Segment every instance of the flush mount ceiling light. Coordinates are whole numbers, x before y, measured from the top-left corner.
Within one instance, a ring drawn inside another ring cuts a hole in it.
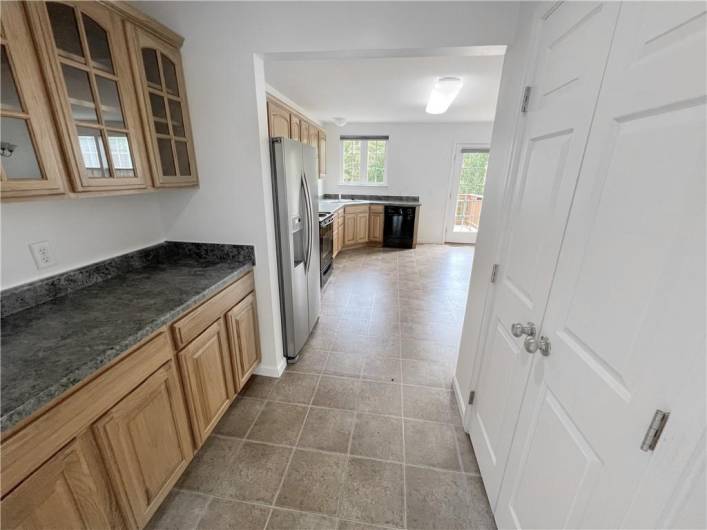
[[[441,114],[447,111],[449,107],[458,94],[463,84],[461,79],[457,77],[440,77],[436,81],[431,93],[425,111],[430,114]]]
[[[333,117],[332,119],[335,125],[340,126],[338,127],[343,127],[347,122],[346,118],[342,117]]]

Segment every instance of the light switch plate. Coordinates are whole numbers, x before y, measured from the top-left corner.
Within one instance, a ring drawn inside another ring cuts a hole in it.
[[[37,269],[43,269],[55,265],[55,260],[50,248],[48,241],[41,241],[39,242],[31,243],[29,246],[31,253],[36,265]]]

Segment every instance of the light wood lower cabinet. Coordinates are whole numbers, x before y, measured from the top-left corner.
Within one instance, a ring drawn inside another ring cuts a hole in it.
[[[188,421],[175,363],[171,360],[154,373],[96,423],[93,428],[119,500],[132,528],[143,528],[171,489],[190,461],[193,453]]]
[[[382,244],[383,240],[384,212],[384,207],[381,205],[371,205],[370,209],[369,226],[369,241],[372,243]]]
[[[344,208],[344,236],[343,247],[354,247],[363,245],[367,243],[369,239],[369,205],[356,205],[354,206],[348,206]]]
[[[192,459],[195,450],[205,442],[261,359],[253,272],[248,272],[169,326],[161,329],[85,384],[72,391],[14,432],[5,433],[1,445],[0,515],[3,529],[143,529]],[[175,355],[174,344],[180,349]]]
[[[228,325],[234,364],[237,390],[240,390],[250,377],[261,358],[258,330],[257,310],[255,294],[251,293],[226,314],[226,320]]]
[[[222,321],[218,320],[181,351],[178,355],[191,422],[192,430],[197,447],[201,446],[228,408],[235,393],[230,354],[225,329]]]
[[[348,212],[344,214],[344,231],[343,246],[345,247],[352,246],[356,244],[357,235],[356,226],[357,215],[354,213],[348,213]]]
[[[2,527],[7,530],[24,529],[67,529],[78,530],[121,529],[125,527],[102,460],[90,432],[86,432],[74,440],[36,471],[17,488],[4,498],[1,503]]]
[[[356,219],[356,243],[359,244],[365,243],[368,241],[369,229],[369,216],[368,212],[357,214]]]

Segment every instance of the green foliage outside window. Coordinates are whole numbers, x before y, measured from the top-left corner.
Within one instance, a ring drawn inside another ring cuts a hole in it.
[[[380,184],[385,184],[385,162],[387,146],[387,140],[377,140],[365,139],[342,139],[342,155],[343,183]]]
[[[343,140],[343,182],[356,182],[360,181],[361,144],[361,140]]]
[[[385,159],[386,141],[372,140],[368,141],[367,164],[368,182],[384,183]]]
[[[489,152],[464,152],[463,156],[459,187],[459,194],[474,194],[483,196]]]

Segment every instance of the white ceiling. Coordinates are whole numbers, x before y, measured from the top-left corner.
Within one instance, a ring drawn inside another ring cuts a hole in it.
[[[333,117],[343,116],[350,122],[444,122],[493,121],[494,117],[504,55],[497,55],[326,59],[300,60],[267,60],[265,70],[267,83],[306,110],[318,121],[331,121]],[[439,115],[428,115],[424,109],[435,79],[442,76],[460,76],[465,84],[460,93],[446,113]]]

